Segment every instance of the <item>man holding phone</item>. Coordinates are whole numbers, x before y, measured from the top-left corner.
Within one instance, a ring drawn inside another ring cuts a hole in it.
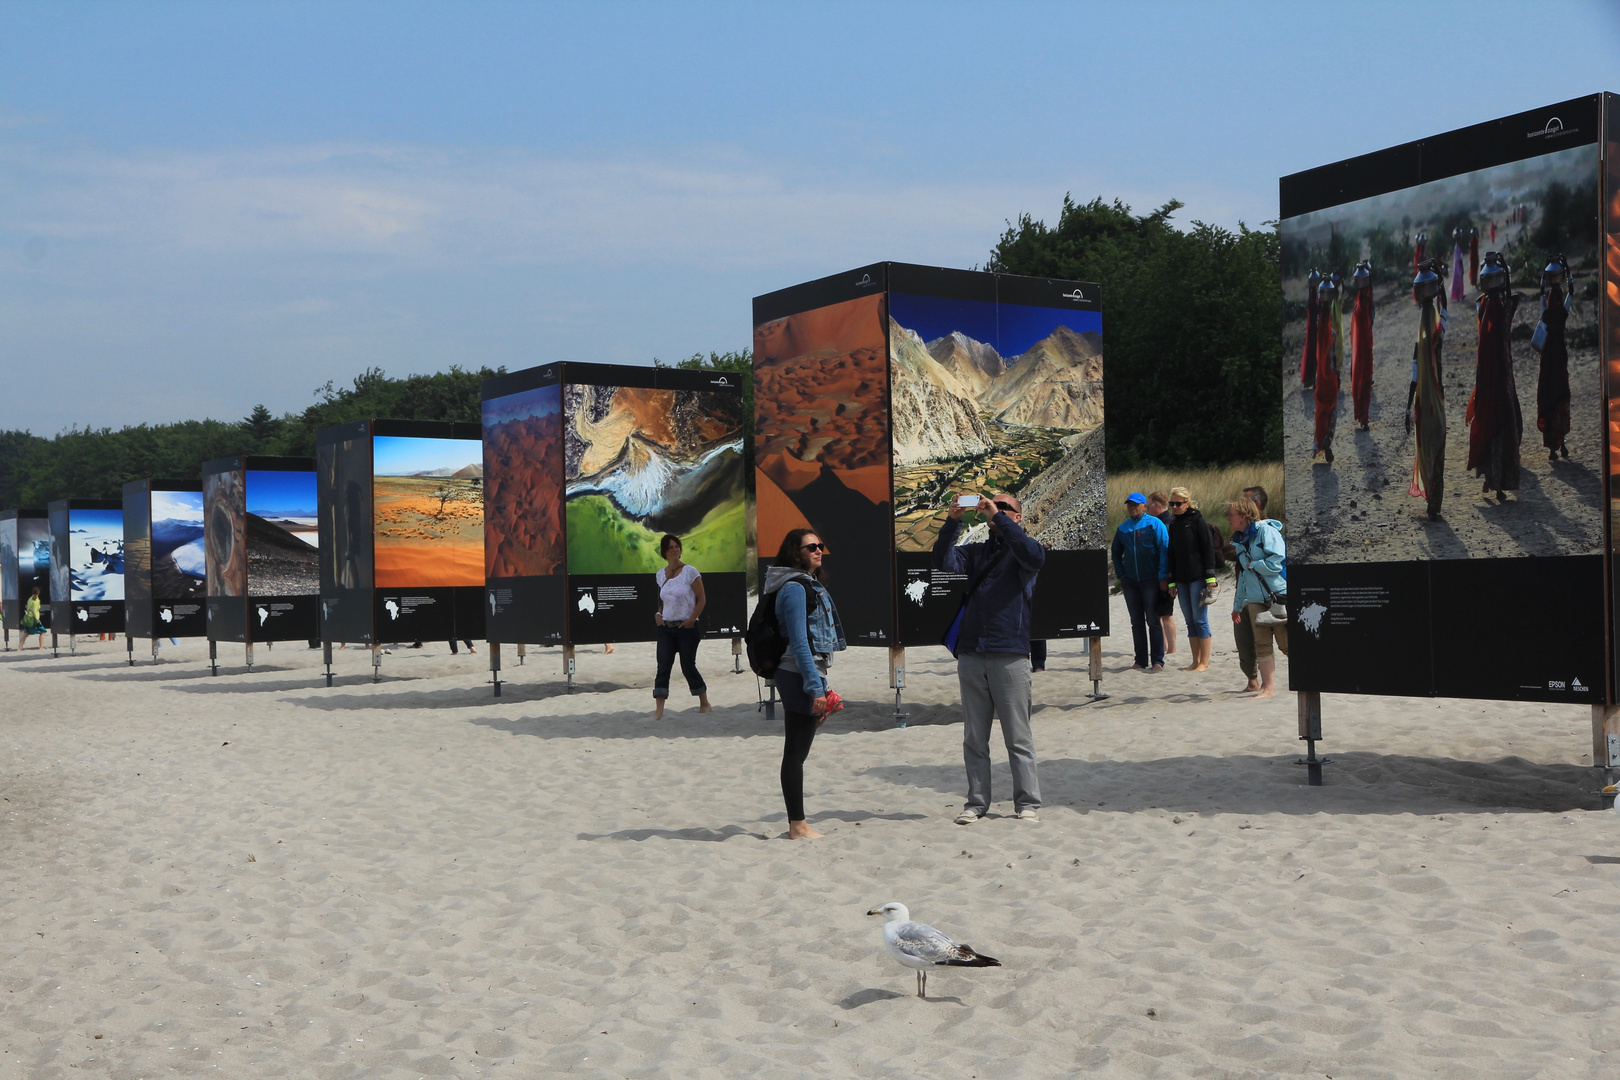
[[[1030,650],[1031,598],[1046,551],[1021,528],[1021,503],[1012,495],[998,491],[993,499],[982,494],[959,495],[949,512],[932,550],[933,567],[967,575],[969,591],[962,611],[956,651],[964,720],[964,758],[968,788],[967,801],[955,823],[969,825],[988,813],[991,797],[990,729],[994,718],[999,716],[1012,772],[1016,818],[1039,821],[1040,797],[1030,718],[1032,696]],[[957,545],[964,513],[975,508],[988,524],[987,540]]]

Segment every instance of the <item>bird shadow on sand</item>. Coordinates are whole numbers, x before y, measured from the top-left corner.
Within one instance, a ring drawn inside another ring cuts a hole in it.
[[[841,1009],[848,1011],[879,1001],[917,998],[915,994],[909,995],[877,988],[867,988],[848,995],[837,1003]],[[927,1004],[953,1004],[965,1007],[965,1003],[959,998],[954,996],[931,996],[925,998],[917,999]]]
[[[706,842],[723,842],[739,836],[760,840],[771,839],[766,834],[748,831],[737,825],[729,825],[717,830],[698,827],[683,829],[633,829],[604,834],[577,833],[576,839],[583,841],[615,840],[640,842],[650,839],[661,839]]]
[[[1333,754],[1321,787],[1306,787],[1307,771],[1296,764],[1296,755],[1179,756],[1147,761],[1049,759],[1038,762],[1046,815],[1068,810],[1078,814],[1135,812],[1154,809],[1209,814],[1336,814],[1361,815],[1529,812],[1556,812],[1599,809],[1600,797],[1594,787],[1590,766],[1536,763],[1512,756],[1489,762],[1351,751]],[[886,765],[860,770],[862,774],[896,784],[958,794],[962,784],[960,763],[934,765]],[[1012,792],[1006,763],[997,762],[992,773],[994,791]]]

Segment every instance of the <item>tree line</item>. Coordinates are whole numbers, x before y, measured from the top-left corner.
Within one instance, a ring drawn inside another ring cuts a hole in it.
[[[1105,425],[1109,468],[1180,467],[1281,459],[1281,303],[1278,236],[1274,228],[1228,230],[1196,222],[1184,232],[1169,221],[1183,204],[1174,200],[1143,216],[1120,201],[1078,204],[1066,196],[1055,227],[1024,214],[1003,233],[984,268],[999,272],[1095,282],[1102,286],[1106,392]],[[439,373],[393,378],[372,367],[341,389],[330,382],[316,391],[317,401],[301,412],[275,416],[261,404],[240,421],[197,420],[114,429],[74,428],[48,439],[25,431],[0,431],[0,507],[39,506],[58,498],[118,498],[124,481],[143,478],[192,478],[203,461],[240,454],[313,456],[318,430],[372,417],[478,422],[482,381],[506,369],[452,367]],[[751,374],[751,349],[703,354],[654,366]],[[752,379],[742,379],[751,446]]]

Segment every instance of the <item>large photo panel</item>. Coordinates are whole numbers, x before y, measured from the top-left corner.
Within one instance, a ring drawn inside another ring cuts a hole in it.
[[[882,264],[754,299],[755,470],[758,549],[761,578],[774,560],[784,536],[793,528],[812,528],[828,546],[827,574],[850,645],[896,644],[893,567],[894,510],[892,497],[887,317]]]
[[[239,458],[213,460],[203,466],[205,579],[208,636],[215,640],[246,641],[247,557],[245,535],[245,476]]]
[[[202,636],[205,632],[206,596],[205,499],[199,485],[166,488],[154,481],[150,495],[151,588],[155,637]]]
[[[1351,668],[1359,691],[1593,703],[1593,687],[1607,687],[1607,655],[1589,630],[1603,625],[1605,398],[1599,344],[1601,281],[1598,99],[1590,97],[1464,129],[1282,179],[1280,232],[1283,291],[1283,395],[1290,599],[1294,614],[1290,683],[1295,690],[1338,690]],[[1448,636],[1544,606],[1548,595],[1559,595],[1560,617],[1538,632],[1547,648],[1515,650],[1490,679],[1460,667]],[[1395,671],[1386,635],[1368,627],[1425,626],[1426,640],[1396,650],[1408,659]]]
[[[319,520],[316,476],[312,459],[247,458],[245,463],[244,524],[248,590],[247,631],[251,641],[306,640],[318,638],[318,600],[320,589]]]
[[[1106,570],[1087,583],[1087,569],[1101,566],[1094,554],[1104,549],[1105,479],[1103,348],[1100,291],[1096,285],[897,265],[889,267],[888,323],[897,571],[901,578],[900,623],[901,645],[933,645],[955,613],[963,581],[931,567],[931,551],[957,491],[1008,492],[1023,503],[1023,525],[1049,552],[1033,604],[1039,637],[1106,634]],[[957,539],[958,544],[981,541],[988,527],[972,513]]]
[[[747,560],[747,512],[742,394],[737,388],[695,389],[715,381],[706,374],[565,364],[562,401],[570,640],[577,643],[653,639],[658,598],[654,575],[666,564],[659,547],[665,534],[680,538],[683,560],[704,575],[707,605],[700,626],[710,637],[740,634]],[[574,381],[588,371],[603,382]]]
[[[70,594],[72,605],[73,633],[117,632],[124,630],[125,565],[122,509],[115,504],[69,504],[69,526]]]
[[[485,637],[494,642],[554,644],[564,640],[564,560],[562,395],[559,364],[504,375],[484,382],[481,410],[484,491],[483,524]]]
[[[316,461],[319,555],[322,641],[373,644],[372,589],[373,585],[372,466],[371,422],[363,420],[324,430],[317,435]]]

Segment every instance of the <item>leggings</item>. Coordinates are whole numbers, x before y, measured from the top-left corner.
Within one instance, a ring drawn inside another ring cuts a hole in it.
[[[785,742],[780,778],[789,821],[805,820],[803,793],[803,764],[806,760],[818,727],[817,717],[785,709]]]

